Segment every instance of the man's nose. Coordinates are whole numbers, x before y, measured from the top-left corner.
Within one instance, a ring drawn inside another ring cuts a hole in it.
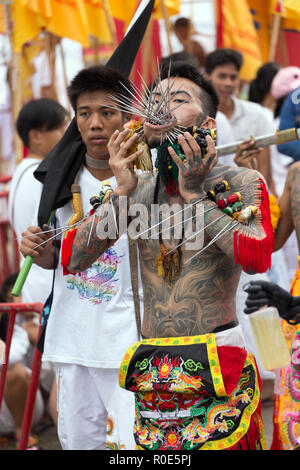
[[[233,85],[234,80],[230,77],[226,77],[225,80],[225,85],[230,87],[234,86]]]
[[[90,128],[92,129],[96,129],[103,128],[103,123],[101,117],[97,114],[96,113],[91,116],[90,124]]]

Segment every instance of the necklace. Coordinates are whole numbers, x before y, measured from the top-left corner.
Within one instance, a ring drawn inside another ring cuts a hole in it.
[[[181,248],[179,247],[169,253],[169,249],[164,246],[162,239],[161,230],[159,236],[160,250],[159,254],[155,257],[155,265],[157,268],[157,273],[159,277],[162,275],[169,286],[180,274],[181,270]],[[160,184],[160,177],[158,172],[155,188],[153,200],[154,204],[158,204],[158,196]],[[184,235],[184,222],[182,228],[182,232],[181,239],[179,245],[182,244],[183,239]]]
[[[86,154],[85,157],[86,165],[92,169],[99,170],[106,170],[110,169],[109,162],[108,160],[105,160],[94,158]]]

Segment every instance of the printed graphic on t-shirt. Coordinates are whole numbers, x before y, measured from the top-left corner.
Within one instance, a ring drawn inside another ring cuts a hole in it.
[[[118,267],[125,255],[119,255],[112,247],[104,252],[99,259],[87,270],[79,274],[66,276],[67,287],[72,290],[77,289],[80,299],[88,300],[95,304],[99,304],[105,302],[109,302],[116,293],[117,292],[116,285],[119,279],[116,277]]]

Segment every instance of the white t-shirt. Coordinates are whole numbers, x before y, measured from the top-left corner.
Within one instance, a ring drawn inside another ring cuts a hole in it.
[[[230,144],[234,143],[236,139],[235,139],[233,131],[230,122],[223,112],[218,111],[216,115],[217,135],[216,142],[218,146],[223,145]],[[231,166],[237,166],[234,162],[235,153],[227,155],[219,156],[218,159],[220,164]]]
[[[87,270],[79,274],[64,275],[60,261],[55,276],[54,297],[46,331],[43,360],[52,362],[77,364],[91,367],[118,368],[128,347],[138,340],[130,272],[128,241],[127,235],[125,234],[109,249]],[[77,181],[81,188],[81,194],[84,214],[88,214],[91,208],[89,200],[92,195],[99,194],[102,186],[100,181],[93,177],[89,171],[84,167]],[[71,201],[65,206],[56,211],[58,226],[65,227],[73,213]],[[139,285],[141,317],[143,313],[143,301],[141,279]],[[117,185],[114,177],[109,180],[113,188]]]
[[[36,215],[41,195],[42,188],[42,184],[34,178],[33,173],[42,160],[32,158],[26,158],[17,166],[10,184],[8,205],[9,217],[10,222],[16,234],[17,239],[20,240],[23,232],[30,226],[37,225]],[[45,302],[51,290],[52,276],[52,271],[43,269],[35,264],[33,264],[26,279],[21,293],[23,302]],[[25,260],[20,253],[20,268]]]
[[[239,99],[233,96],[232,98],[234,102],[234,111],[229,120],[234,134],[235,140],[244,140],[248,139],[252,136],[257,137],[273,133],[273,121],[267,109],[256,103]]]

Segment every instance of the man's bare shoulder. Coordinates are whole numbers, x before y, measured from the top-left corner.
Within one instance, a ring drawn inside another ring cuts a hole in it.
[[[251,189],[255,190],[258,184],[261,180],[265,181],[262,175],[258,171],[250,169],[243,167],[234,166],[230,166],[218,164],[212,171],[206,183],[206,190],[213,189],[214,185],[218,182],[222,180],[226,180],[229,184],[230,188],[230,192],[242,192],[248,193]]]

